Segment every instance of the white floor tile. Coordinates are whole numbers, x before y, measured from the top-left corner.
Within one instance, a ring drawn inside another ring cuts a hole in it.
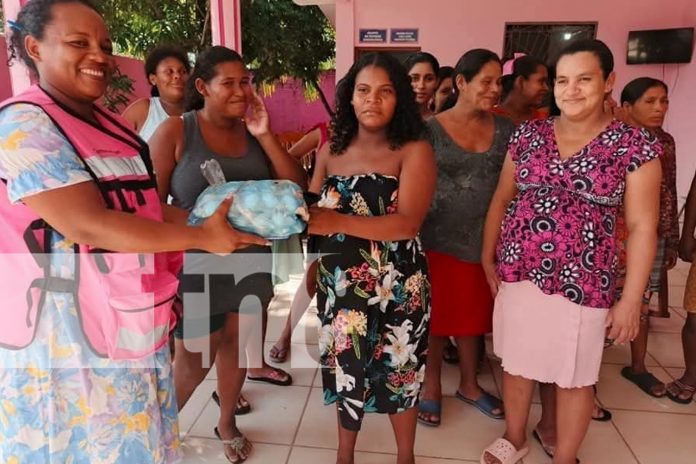
[[[631,360],[631,352],[629,343],[622,345],[613,345],[604,349],[602,362],[606,364],[617,364],[622,366],[630,364]],[[647,367],[659,366],[659,363],[648,352],[645,362]],[[650,334],[649,338],[654,335]]]
[[[683,351],[681,347],[681,334],[652,333],[648,339],[648,353],[654,357],[663,367],[684,367],[684,362]]]
[[[223,464],[228,462],[225,457],[223,447],[218,440],[189,437],[183,442],[184,457],[183,464],[209,464],[218,463]],[[246,462],[248,464],[278,464],[285,463],[288,457],[290,450],[289,446],[258,443],[254,443],[254,447],[251,454]]]
[[[280,387],[255,383],[245,385],[244,394],[252,406],[252,410],[249,414],[237,417],[237,426],[252,442],[291,445],[309,394],[310,387]],[[205,408],[202,413],[189,432],[191,436],[207,438],[214,438],[213,430],[217,423],[219,416],[219,408],[211,401]]]
[[[243,392],[252,404],[252,414],[238,418],[238,425],[255,445],[254,455],[246,462],[253,464],[325,464],[334,462],[337,439],[335,406],[323,406],[322,395],[321,384],[321,377],[316,366],[317,353],[316,336],[318,325],[315,307],[310,307],[293,335],[292,360],[278,366],[291,372],[295,381],[293,387],[279,387],[258,383],[246,382]],[[627,345],[605,349],[599,384],[599,399],[615,416],[610,423],[592,423],[579,454],[582,463],[601,464],[676,464],[696,462],[696,443],[693,433],[696,428],[696,403],[680,405],[665,399],[651,398],[620,376],[620,369],[630,362],[630,351]],[[458,387],[459,376],[457,367],[444,364],[442,382],[444,396],[442,424],[439,428],[417,427],[416,464],[477,463],[482,449],[504,432],[504,422],[492,420],[452,396]],[[680,334],[685,315],[680,306],[689,265],[683,263],[670,273],[670,298],[673,316],[668,319],[653,318],[646,363],[653,373],[664,382],[681,375],[683,367]],[[225,463],[221,445],[212,438],[219,411],[210,398],[216,377],[214,369],[194,394],[180,416],[180,427],[184,440],[185,464]],[[396,448],[388,416],[367,413],[356,447],[356,464],[394,464]],[[295,278],[290,283],[277,287],[277,295],[271,306],[265,356],[282,329],[293,293],[301,279]],[[491,393],[499,394],[502,372],[499,361],[493,358],[489,339],[487,339],[489,358],[479,377],[480,384]],[[531,454],[523,462],[537,464],[551,462],[530,435],[539,417],[538,393],[534,395],[529,424]]]
[[[614,415],[614,421],[621,434],[642,464],[693,464],[696,459],[696,440],[693,433],[696,429],[696,416],[625,411],[617,411]]]
[[[612,412],[616,409],[621,410],[650,411],[674,414],[696,414],[696,403],[686,406],[677,404],[666,397],[656,398],[649,396],[632,383],[620,375],[621,366],[606,364],[602,366],[598,387],[598,397],[604,406]],[[657,367],[649,369],[657,378],[664,382],[670,381],[671,377],[664,369]]]
[[[313,448],[299,447],[295,446],[292,450],[288,464],[326,464],[335,461],[336,454],[335,450]],[[356,464],[393,464],[396,460],[396,456],[392,454],[384,454],[361,452],[356,452],[355,459]],[[430,458],[426,457],[416,456],[416,464],[453,464],[479,462],[477,461],[470,461]]]
[[[194,392],[184,408],[179,412],[179,424],[181,437],[184,437],[189,431],[211,399],[211,393],[215,390],[216,382],[213,380],[204,380]]]

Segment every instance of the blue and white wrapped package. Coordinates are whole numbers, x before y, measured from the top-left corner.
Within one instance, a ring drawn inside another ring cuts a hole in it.
[[[235,229],[255,234],[267,239],[285,239],[294,234],[303,233],[309,218],[308,208],[303,196],[301,188],[292,181],[284,180],[254,180],[229,182],[212,185],[205,189],[198,198],[188,220],[190,225],[198,225],[214,213],[221,203],[229,196],[233,195],[233,202],[228,215],[228,220]]]

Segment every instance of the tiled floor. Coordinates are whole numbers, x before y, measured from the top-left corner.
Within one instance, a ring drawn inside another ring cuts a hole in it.
[[[335,409],[322,404],[321,380],[316,367],[317,337],[316,308],[311,308],[302,320],[293,337],[293,360],[283,368],[290,368],[295,380],[291,388],[248,382],[243,392],[252,404],[252,412],[238,419],[239,427],[255,445],[248,464],[333,464],[337,445]],[[593,423],[579,455],[582,462],[592,464],[696,464],[696,402],[684,407],[665,399],[648,397],[620,376],[620,369],[629,359],[628,347],[613,347],[606,350],[599,383],[599,399],[614,415],[610,423]],[[448,464],[477,462],[481,449],[503,432],[503,422],[489,419],[453,397],[458,383],[457,370],[446,364],[443,379],[444,394],[442,424],[438,429],[418,426],[416,448],[417,464]],[[679,335],[686,315],[680,307],[688,268],[685,263],[680,263],[670,274],[670,303],[673,308],[670,319],[653,319],[649,345],[648,365],[656,376],[667,381],[680,374],[684,362]],[[196,464],[225,463],[222,448],[212,434],[219,410],[209,397],[215,387],[214,372],[198,389],[181,414],[181,428],[184,435],[185,463]],[[357,443],[356,464],[386,464],[395,462],[395,444],[387,417],[380,415],[367,415]],[[278,337],[294,290],[299,280],[281,286],[271,308],[266,351]],[[499,395],[501,370],[498,362],[491,357],[480,379],[483,387]],[[532,441],[532,451],[524,463],[551,463],[537,444]],[[540,406],[533,404],[530,425],[539,418]]]

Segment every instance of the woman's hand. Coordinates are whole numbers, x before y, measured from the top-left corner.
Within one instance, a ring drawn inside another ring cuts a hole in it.
[[[616,344],[622,344],[634,340],[638,333],[640,321],[640,312],[642,304],[640,300],[636,302],[626,300],[622,298],[610,309],[607,316],[606,325],[609,330],[607,338],[611,340]]]
[[[223,201],[214,213],[201,225],[202,238],[200,248],[211,253],[222,254],[227,254],[239,249],[254,245],[268,246],[271,244],[267,240],[261,237],[236,230],[228,224],[227,216],[233,201],[231,197]]]
[[[267,135],[271,133],[270,124],[270,118],[262,98],[253,89],[252,94],[252,100],[250,104],[250,113],[245,118],[246,127],[253,136],[257,138]]]
[[[308,233],[312,235],[318,235],[325,236],[340,233],[339,225],[344,218],[343,215],[331,209],[313,206],[309,208],[310,217],[308,229]]]
[[[680,240],[678,254],[679,252],[679,258],[686,262],[692,262],[694,251],[696,251],[696,239],[690,234],[684,234]]]
[[[497,294],[500,285],[500,281],[497,274],[494,262],[486,260],[483,260],[481,264],[483,268],[493,298],[495,298]]]

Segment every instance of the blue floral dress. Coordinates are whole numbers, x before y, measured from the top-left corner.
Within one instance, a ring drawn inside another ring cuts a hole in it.
[[[316,239],[321,255],[317,272],[319,317],[322,324],[319,343],[325,404],[337,403],[342,426],[350,430],[359,430],[365,412],[396,414],[416,405],[424,374],[430,310],[430,288],[425,257],[419,239],[388,242],[373,241],[340,234]],[[343,215],[377,216],[396,213],[399,183],[396,177],[371,174],[347,177],[329,176],[322,189],[319,206],[334,209]]]
[[[72,297],[66,294],[48,292],[34,341],[24,350],[0,349],[0,462],[4,464],[132,464],[166,464],[181,461],[177,413],[169,349],[166,345],[145,362],[116,362],[96,356],[87,347]],[[0,178],[6,180],[10,201],[17,202],[30,195],[91,180],[74,151],[46,114],[34,106],[17,104],[0,111]],[[71,279],[73,268],[72,243],[54,232],[51,241],[52,275]]]

